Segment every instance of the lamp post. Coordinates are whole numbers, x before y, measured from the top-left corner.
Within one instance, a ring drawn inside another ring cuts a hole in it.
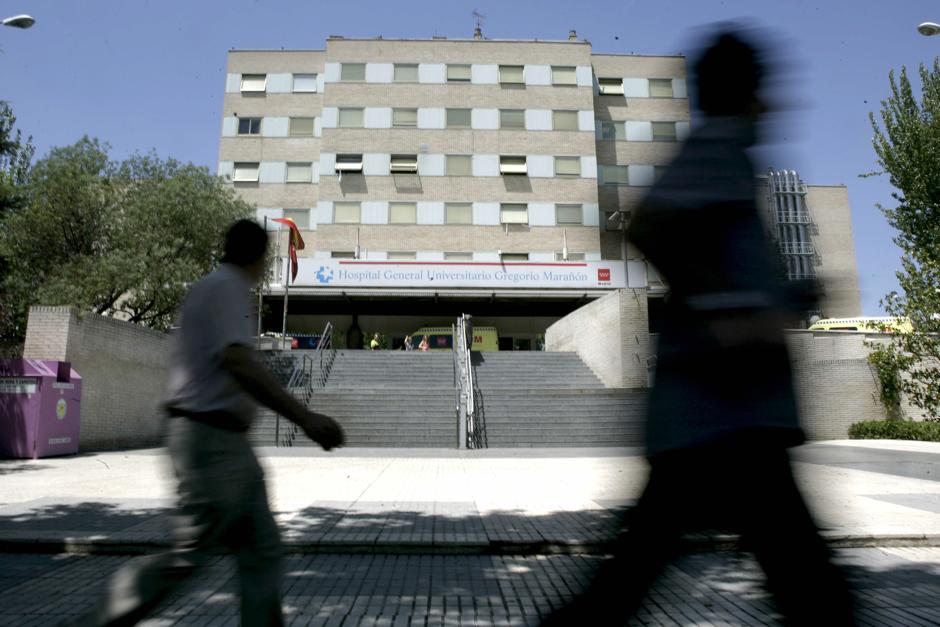
[[[932,36],[940,34],[940,24],[932,22],[924,22],[917,26],[917,29],[919,33],[924,36]]]
[[[24,14],[4,18],[1,23],[6,26],[23,29],[27,29],[33,26],[36,21],[32,16]]]

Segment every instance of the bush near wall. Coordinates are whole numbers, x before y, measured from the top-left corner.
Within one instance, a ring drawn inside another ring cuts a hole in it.
[[[940,442],[940,421],[882,420],[884,421],[864,421],[851,425],[848,432],[850,439],[886,439],[928,441]]]

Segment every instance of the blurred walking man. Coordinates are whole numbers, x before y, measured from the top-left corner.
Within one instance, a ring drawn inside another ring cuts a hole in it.
[[[241,624],[247,627],[283,625],[280,596],[280,544],[278,531],[269,507],[263,472],[245,435],[255,415],[256,400],[298,424],[310,438],[327,450],[344,444],[343,430],[329,417],[311,412],[297,402],[254,355],[252,290],[263,277],[268,234],[254,222],[241,219],[227,231],[221,268],[194,284],[181,309],[180,326],[171,365],[167,406],[169,414],[168,447],[178,484],[179,506],[174,519],[174,547],[172,552],[131,561],[111,577],[97,606],[80,620],[81,625],[134,625],[210,557],[210,551],[219,544],[232,551],[237,559],[241,593]]]
[[[804,306],[783,281],[756,210],[755,172],[746,150],[756,142],[759,116],[766,110],[759,91],[767,68],[757,50],[736,31],[719,33],[695,65],[699,107],[706,116],[632,218],[627,235],[665,277],[671,289],[659,339],[656,377],[649,403],[646,440],[650,469],[649,481],[612,559],[606,562],[587,591],[544,623],[550,625],[620,625],[637,610],[657,575],[678,550],[682,532],[705,529],[735,530],[741,534],[745,550],[752,550],[765,572],[768,585],[789,625],[852,625],[852,598],[840,573],[829,561],[829,554],[794,482],[786,448],[803,442],[782,329],[787,319]]]

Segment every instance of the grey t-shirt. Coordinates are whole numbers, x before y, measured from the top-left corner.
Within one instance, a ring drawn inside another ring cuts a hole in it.
[[[253,286],[249,277],[236,267],[223,263],[218,270],[208,275],[192,286],[182,306],[171,359],[167,399],[167,406],[183,411],[196,413],[221,412],[232,414],[240,424],[232,424],[233,428],[246,428],[254,418],[256,408],[253,399],[244,391],[231,374],[222,368],[223,351],[229,346],[240,345],[251,347],[253,343],[253,313],[250,292]]]

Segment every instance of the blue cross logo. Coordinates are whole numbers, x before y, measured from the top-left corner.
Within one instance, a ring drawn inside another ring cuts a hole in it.
[[[328,284],[332,280],[334,275],[332,269],[328,268],[321,265],[316,275],[317,280],[322,284]]]

